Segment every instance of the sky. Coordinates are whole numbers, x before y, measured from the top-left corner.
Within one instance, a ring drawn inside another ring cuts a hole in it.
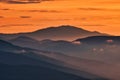
[[[7,0],[0,0],[0,33],[12,33],[27,32],[31,32],[40,29],[48,27],[50,27],[62,25],[70,25],[74,26],[88,30],[93,31],[97,31],[114,35],[120,35],[120,0],[41,0],[41,2],[39,3],[31,3],[27,2],[25,3],[21,3],[22,0],[17,0],[17,2],[11,3],[12,2],[7,2]]]

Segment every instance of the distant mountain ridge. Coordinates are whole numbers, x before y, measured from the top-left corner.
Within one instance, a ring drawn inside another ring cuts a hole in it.
[[[57,40],[51,40],[47,39],[46,41],[46,39],[41,41],[38,41],[34,43],[28,39],[27,41],[27,39],[23,41],[19,40],[19,36],[16,41],[16,39],[9,41],[14,44],[22,47],[26,47],[39,50],[48,51],[53,52],[62,53],[66,55],[71,55],[76,57],[92,59],[108,62],[114,63],[112,62],[114,62],[118,63],[119,61],[119,55],[118,53],[120,48],[119,44],[120,46],[120,36],[90,36],[92,37],[80,38],[79,38],[73,41]],[[23,39],[25,39],[24,37]],[[97,57],[96,55],[97,53]]]
[[[80,39],[82,38],[74,40],[77,41],[78,41],[82,43],[91,44],[97,44],[95,45],[99,44],[112,43],[116,44],[120,44],[120,36],[91,36],[93,37],[88,37],[84,38]]]
[[[76,27],[67,25],[61,25],[63,26],[54,27],[50,27],[43,29],[38,30],[33,32],[24,33],[12,34],[0,34],[0,38],[2,38],[6,40],[15,38],[16,37],[21,36],[25,36],[30,37],[37,40],[51,39],[52,40],[67,40],[71,41],[78,38],[82,38],[90,36],[104,36],[108,34],[104,34],[99,32],[93,31],[95,32],[88,31],[81,28]]]

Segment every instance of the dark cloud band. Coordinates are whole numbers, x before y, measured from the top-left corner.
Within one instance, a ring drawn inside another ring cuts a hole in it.
[[[46,1],[55,1],[53,0],[0,0],[0,2],[3,2],[11,4],[25,4],[36,3],[40,3]]]

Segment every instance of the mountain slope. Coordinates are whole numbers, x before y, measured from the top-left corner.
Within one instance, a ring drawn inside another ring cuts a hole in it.
[[[77,76],[67,73],[66,73],[52,69],[40,66],[35,66],[25,65],[21,65],[17,66],[13,65],[0,64],[1,65],[0,68],[0,72],[1,70],[0,75],[0,80],[89,80],[91,79],[87,79]]]
[[[0,45],[1,49],[0,50],[0,63],[2,63],[0,67],[1,67],[0,69],[4,72],[8,73],[9,74],[4,74],[0,73],[1,75],[0,79],[8,80],[10,79],[14,80],[18,79],[16,80],[22,79],[22,80],[31,78],[32,80],[34,79],[38,79],[36,80],[42,79],[42,78],[46,80],[50,79],[57,80],[61,79],[64,80],[77,80],[75,79],[82,80],[89,80],[99,78],[98,76],[91,74],[90,74],[86,72],[77,71],[73,69],[66,66],[64,66],[64,62],[60,60],[62,59],[61,58],[65,56],[66,55],[61,54],[44,51],[37,50],[26,48],[19,47],[11,44],[5,41],[3,41],[1,40],[0,42],[4,42],[4,43],[3,45]],[[13,50],[20,50],[22,49],[27,50],[23,53],[24,52],[16,52]],[[5,45],[6,49],[10,49],[8,48],[12,47],[12,49],[7,51],[4,49],[2,47],[4,47],[4,45],[5,43]],[[27,77],[25,77],[25,75],[28,76],[29,73],[32,76]],[[32,72],[36,72],[36,76],[35,74],[34,76]],[[12,69],[17,70],[17,72],[13,71],[10,70],[14,70]],[[45,73],[41,72],[41,70],[45,71]],[[50,71],[51,68],[52,70],[53,71],[49,72],[46,71]],[[52,75],[47,77],[45,77],[45,76],[48,75]],[[7,66],[3,64],[11,65],[9,66]],[[40,75],[41,73],[41,75],[38,76],[38,71]],[[14,75],[16,75],[17,76],[13,78]],[[74,75],[79,75],[75,77]],[[56,75],[57,77],[53,76]],[[59,59],[56,58],[59,57]],[[23,72],[26,71],[28,72]],[[11,76],[7,76],[9,75],[10,75]],[[64,77],[63,75],[64,73]],[[70,77],[69,75],[70,73]],[[5,77],[6,76],[8,77]],[[81,76],[83,77],[80,77]],[[87,78],[89,79],[86,79]]]
[[[16,46],[10,43],[3,40],[0,40],[0,51],[4,51],[8,52],[12,51],[13,52],[20,51],[21,52],[24,48]]]

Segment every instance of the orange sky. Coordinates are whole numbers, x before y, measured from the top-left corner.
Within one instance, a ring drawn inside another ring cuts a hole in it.
[[[120,35],[120,0],[55,0],[53,1],[45,1],[41,3],[25,4],[18,4],[0,3],[0,33],[13,33],[24,32],[28,32],[43,28],[51,26],[66,25],[71,25],[76,26],[89,30],[94,31],[98,31],[115,35]]]

